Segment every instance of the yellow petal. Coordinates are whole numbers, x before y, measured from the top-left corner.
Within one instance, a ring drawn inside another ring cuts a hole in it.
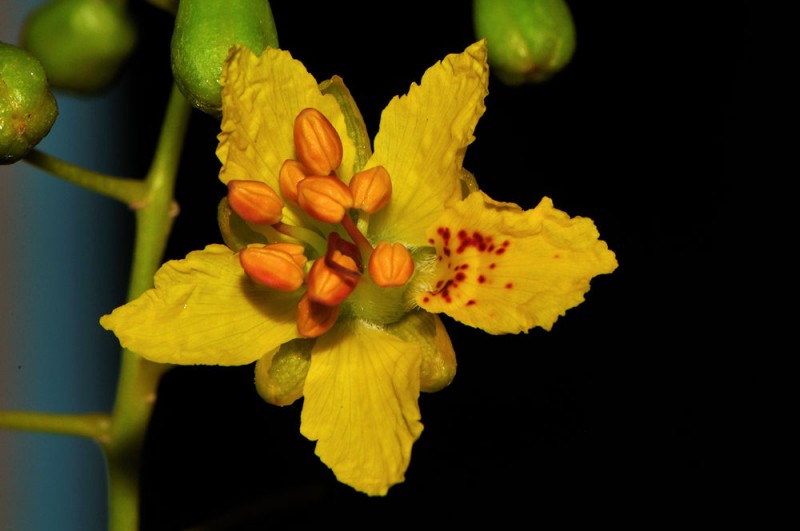
[[[433,392],[438,391],[449,385],[455,377],[457,366],[455,352],[445,327],[438,315],[418,310],[410,312],[401,320],[387,327],[388,332],[406,341],[418,344],[422,350],[422,358],[420,372],[420,390],[424,392]]]
[[[461,197],[461,168],[467,146],[474,140],[473,131],[485,108],[483,101],[488,91],[488,72],[485,42],[480,41],[467,48],[463,53],[450,55],[429,69],[424,75],[420,85],[413,84],[407,95],[394,98],[382,113],[379,130],[374,143],[374,154],[365,167],[384,166],[392,179],[393,197],[385,208],[371,217],[369,229],[374,241],[384,240],[399,241],[411,245],[425,245],[424,231],[433,224],[445,205]]]
[[[343,162],[338,174],[346,183],[352,175],[356,153],[353,142],[348,135],[344,116],[334,95],[322,95],[316,81],[300,61],[294,60],[288,52],[268,47],[259,57],[245,47],[235,46],[223,68],[221,80],[223,113],[217,155],[222,164],[220,179],[226,184],[231,180],[239,179],[263,181],[275,190],[280,190],[278,177],[283,161],[296,158],[293,133],[295,117],[305,108],[312,107],[322,112],[338,132],[343,144]],[[295,205],[286,205],[284,212],[287,223],[298,223],[300,218],[305,219]]]
[[[280,292],[257,284],[248,279],[240,266],[238,256],[222,245],[209,245],[204,250],[190,253],[185,259],[166,262],[155,275],[155,287],[100,319],[101,326],[116,333],[122,346],[152,361],[173,364],[242,365],[251,363],[282,344],[297,337],[295,310],[298,294]]]
[[[302,396],[304,383],[310,362],[310,354],[315,340],[297,339],[284,344],[279,348],[266,354],[256,362],[255,371],[255,380],[258,393],[266,401],[274,405],[282,406],[291,404]]]
[[[544,198],[536,208],[526,211],[513,204],[496,202],[481,192],[476,192],[445,211],[428,232],[429,243],[435,247],[436,263],[427,288],[416,296],[417,303],[428,311],[445,313],[465,324],[496,334],[525,332],[536,326],[549,330],[558,317],[582,302],[594,276],[612,272],[617,266],[615,256],[602,241],[591,219],[579,217],[571,218],[565,213],[554,208],[550,198]]]
[[[421,354],[419,347],[378,329],[367,327],[355,320],[347,320],[319,338],[312,352],[311,363],[305,382],[301,427],[302,434],[311,440],[316,440],[316,454],[332,469],[338,480],[370,495],[385,495],[389,487],[402,481],[410,460],[412,444],[423,431],[418,404]]]

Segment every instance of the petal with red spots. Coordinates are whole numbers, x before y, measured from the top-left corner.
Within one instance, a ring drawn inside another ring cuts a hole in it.
[[[447,314],[458,321],[494,334],[526,332],[536,326],[549,330],[557,319],[568,309],[581,304],[594,276],[612,272],[617,266],[615,255],[601,239],[591,219],[580,217],[571,218],[565,213],[554,208],[551,200],[545,197],[536,208],[527,211],[514,204],[496,202],[481,192],[476,192],[442,213],[436,224],[427,231],[428,243],[435,249],[436,259],[426,288],[416,296],[416,303],[430,312]]]

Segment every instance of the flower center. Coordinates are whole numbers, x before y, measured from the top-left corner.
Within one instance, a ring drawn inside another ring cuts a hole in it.
[[[376,290],[391,292],[405,285],[414,274],[414,261],[408,249],[400,243],[380,242],[374,246],[358,227],[351,215],[364,219],[387,205],[391,198],[392,184],[388,171],[381,165],[357,172],[346,185],[337,174],[342,163],[343,148],[340,136],[325,116],[315,108],[307,108],[299,113],[294,122],[295,159],[286,160],[280,168],[278,182],[280,194],[261,181],[233,180],[228,183],[228,200],[231,207],[241,218],[254,225],[267,225],[298,243],[278,243],[250,245],[239,252],[240,262],[246,274],[254,281],[280,291],[296,291],[306,288],[297,305],[296,320],[299,334],[304,337],[317,337],[328,331],[337,321],[341,304],[359,287],[365,294],[360,299],[376,298]],[[320,234],[317,229],[284,224],[282,211],[286,203],[296,205],[309,216],[322,223],[332,225],[327,234]],[[362,300],[356,305],[359,315],[382,314],[380,306]],[[303,244],[319,249],[321,240],[326,242],[324,253],[312,260],[305,256]]]

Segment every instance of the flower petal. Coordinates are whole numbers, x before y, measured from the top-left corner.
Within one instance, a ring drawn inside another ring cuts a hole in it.
[[[526,332],[535,325],[549,330],[560,315],[583,301],[592,277],[613,271],[617,266],[615,255],[599,237],[592,220],[580,217],[571,218],[565,213],[554,208],[551,200],[545,197],[536,208],[526,211],[514,204],[496,202],[481,192],[476,192],[445,211],[428,232],[429,243],[435,247],[437,260],[428,287],[416,296],[417,303],[427,311],[445,313],[465,324],[496,334]]]
[[[382,113],[379,132],[375,138],[373,155],[366,168],[383,165],[388,171],[393,183],[393,194],[390,202],[383,210],[371,216],[369,229],[374,241],[386,240],[399,241],[411,245],[425,245],[424,232],[435,220],[447,203],[461,198],[461,168],[467,146],[474,140],[473,131],[485,108],[483,101],[488,92],[488,72],[485,42],[479,41],[466,49],[463,53],[450,55],[426,71],[420,85],[413,84],[407,95],[394,98]]]
[[[309,439],[317,441],[316,453],[334,472],[338,480],[370,495],[385,495],[389,487],[404,480],[404,474],[409,464],[412,444],[423,431],[418,404],[421,354],[419,346],[404,341],[379,329],[368,327],[355,320],[347,320],[319,338],[312,352],[311,363],[304,386],[304,403],[301,418],[301,433]]]
[[[267,47],[259,57],[244,46],[235,46],[224,66],[221,80],[223,113],[217,155],[222,164],[220,179],[226,184],[233,179],[260,180],[278,190],[278,174],[284,160],[296,158],[293,137],[294,120],[302,109],[312,107],[323,113],[338,132],[343,144],[343,162],[338,174],[346,183],[352,174],[356,153],[352,140],[348,135],[344,116],[334,95],[322,95],[316,81],[301,62],[293,59],[289,52]],[[290,222],[297,223],[301,211],[292,205],[286,205],[284,212]]]
[[[242,365],[250,363],[289,340],[298,337],[295,320],[295,307],[299,294],[279,292],[256,284],[248,279],[240,266],[238,256],[222,245],[209,245],[204,250],[190,253],[185,259],[166,262],[155,275],[155,287],[100,319],[100,325],[115,333],[123,346],[152,361],[173,364]]]

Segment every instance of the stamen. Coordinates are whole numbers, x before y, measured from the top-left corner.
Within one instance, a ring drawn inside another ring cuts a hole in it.
[[[347,210],[353,206],[353,198],[349,188],[340,180],[336,177],[311,176],[302,180],[297,187],[298,193],[297,197],[298,203],[302,209],[317,220],[329,223],[337,223],[345,217]]]
[[[279,195],[268,185],[260,181],[242,180],[231,180],[228,184],[228,200],[231,207],[239,216],[249,222],[264,225],[271,225],[280,221],[282,217],[282,209],[284,204]]]
[[[309,170],[311,174],[325,176],[329,175],[341,165],[343,154],[343,148],[341,139],[333,126],[321,112],[313,108],[306,108],[297,115],[294,126],[294,138],[295,148],[298,160]]]
[[[385,206],[391,198],[392,190],[391,180],[388,171],[382,166],[377,166],[358,173],[352,177],[349,186],[354,198],[354,207],[363,211],[369,214],[376,212]]]
[[[287,200],[293,202],[297,202],[297,184],[309,175],[307,169],[298,161],[289,159],[284,162],[279,172],[279,184],[282,195]]]
[[[316,260],[310,270],[307,281],[307,295],[312,301],[329,306],[337,305],[344,301],[347,297],[356,287],[359,277],[357,265],[353,259],[338,250],[334,250],[331,254],[323,259]],[[348,271],[351,275],[344,275],[340,273],[341,268]],[[337,268],[329,267],[328,261],[336,264]]]
[[[339,306],[329,306],[312,301],[306,292],[300,299],[297,305],[296,320],[298,332],[302,337],[310,338],[319,337],[330,329],[335,324],[339,311]]]
[[[402,286],[409,280],[414,271],[414,262],[408,250],[400,243],[380,242],[376,247],[369,260],[368,269],[370,275],[375,283],[382,287]]]
[[[304,267],[307,259],[303,254],[304,249],[300,245],[288,243],[279,243],[263,246],[250,246],[241,250],[239,254],[240,263],[245,272],[251,279],[260,284],[282,291],[294,291],[300,288],[304,281],[305,274]]]

